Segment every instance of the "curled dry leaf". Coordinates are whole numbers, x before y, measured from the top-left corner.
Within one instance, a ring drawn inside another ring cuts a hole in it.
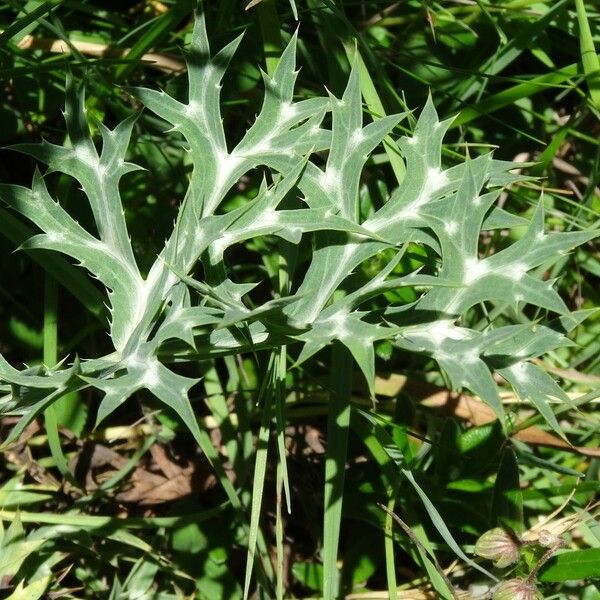
[[[144,506],[150,506],[160,504],[207,491],[216,484],[216,478],[207,464],[186,460],[179,462],[174,460],[163,446],[154,443],[150,450],[151,458],[141,461],[114,496],[118,502],[138,504]],[[84,486],[87,492],[95,491],[106,481],[127,465],[128,459],[106,446],[99,444],[85,446],[71,462],[71,467],[77,478]],[[75,492],[70,485],[66,484],[66,493]]]

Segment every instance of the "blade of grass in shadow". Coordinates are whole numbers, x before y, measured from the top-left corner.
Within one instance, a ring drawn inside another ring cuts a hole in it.
[[[273,400],[273,391],[272,384],[276,358],[274,353],[272,353],[267,371],[259,398],[264,398],[263,410],[255,457],[255,466],[252,491],[252,500],[245,574],[243,600],[248,598],[259,530],[259,525],[268,455],[268,444],[270,435],[271,417],[271,412]]]
[[[263,42],[263,49],[267,73],[272,76],[274,73],[280,58],[282,51],[282,43],[279,19],[274,0],[264,0],[257,6],[258,19]]]
[[[331,391],[327,427],[327,443],[325,460],[323,547],[323,592],[325,600],[332,600],[338,596],[339,574],[337,567],[337,557],[341,527],[343,495],[349,427],[350,423],[353,360],[350,351],[340,343],[336,342],[331,348],[330,387]]]
[[[588,85],[591,100],[596,109],[600,111],[600,61],[596,52],[592,35],[585,7],[584,0],[575,0],[577,15],[581,56],[581,61]]]
[[[286,413],[285,409],[286,393],[286,384],[287,362],[286,347],[284,346],[277,351],[277,361],[275,385],[276,420],[277,436],[278,457],[281,468],[283,485],[286,499],[286,507],[289,514],[291,514],[291,498],[287,465],[285,443],[285,425]]]
[[[44,308],[43,331],[43,363],[50,368],[54,367],[58,361],[58,332],[57,321],[58,299],[58,286],[56,282],[47,272],[44,279]],[[59,425],[56,407],[52,404],[44,412],[44,421],[49,447],[57,468],[62,475],[72,484],[77,485],[69,469],[68,462],[63,452],[58,429]]]
[[[476,0],[478,6],[482,13],[495,30],[499,38],[500,43],[503,45],[507,43],[508,39],[505,33],[498,22],[490,12],[487,8],[485,3],[481,0]]]
[[[319,79],[326,84],[327,88],[336,96],[340,95],[345,88],[349,73],[349,64],[346,58],[342,40],[348,38],[344,21],[339,16],[339,11],[334,3],[321,0],[307,0],[307,5],[312,22],[323,52],[318,65],[322,70],[318,75]]]
[[[284,535],[282,515],[282,503],[283,481],[282,467],[286,462],[281,462],[277,465],[276,480],[276,524],[275,528],[276,546],[276,596],[277,600],[283,600],[284,596],[283,574],[284,562],[284,549],[283,545]]]
[[[141,446],[136,450],[133,453],[123,467],[108,479],[102,483],[94,493],[95,494],[108,491],[114,487],[138,466],[142,458],[150,448],[158,439],[153,435],[151,435],[146,438]]]
[[[451,534],[441,516],[427,495],[414,478],[412,471],[401,466],[404,462],[400,452],[390,436],[368,412],[361,409],[354,410],[368,422],[373,425],[375,434],[367,447],[373,454],[373,450],[377,451],[376,459],[380,466],[387,464],[386,470],[395,471],[394,463],[400,467],[399,472],[405,477],[415,490],[420,498],[434,526],[446,543],[458,557],[475,569],[495,580],[494,576],[466,556]],[[381,463],[381,452],[387,453],[390,460]],[[358,418],[356,423],[360,426]]]
[[[480,102],[462,109],[454,120],[450,127],[453,128],[466,124],[482,116],[487,115],[512,104],[518,100],[546,91],[550,87],[556,86],[570,80],[577,75],[577,65],[573,64],[551,73],[545,74],[486,97]]]
[[[237,463],[235,467],[240,477],[238,484],[239,487],[243,487],[245,481],[249,474],[253,450],[253,436],[251,424],[252,400],[253,396],[246,388],[244,377],[245,376],[243,363],[232,365],[236,360],[231,361],[226,356],[225,361],[230,367],[235,366],[240,374],[238,388],[234,391],[234,402],[235,412],[237,416],[237,426],[239,442],[238,448],[239,450]]]
[[[492,523],[501,527],[508,527],[518,533],[523,532],[523,501],[520,488],[519,467],[515,453],[512,448],[506,447],[502,453],[494,487],[492,502]]]
[[[223,443],[226,449],[228,457],[232,465],[236,465],[238,447],[235,429],[231,420],[228,406],[214,362],[204,373],[203,382],[206,395],[206,401],[220,431],[223,439]],[[236,480],[238,475],[236,472]]]
[[[118,66],[115,70],[115,81],[123,80],[141,64],[140,60],[152,47],[157,47],[161,40],[168,36],[182,20],[194,10],[196,3],[194,0],[178,0],[167,12],[156,18],[155,22],[135,43],[126,55],[128,62]]]
[[[401,528],[414,545],[417,547],[421,555],[427,555],[427,550],[415,534],[413,530],[392,511],[383,504],[379,504],[380,508],[385,511],[387,516],[391,517]],[[437,572],[443,581],[447,589],[449,590],[450,598],[457,599],[458,597],[450,581],[437,560],[434,554],[432,554],[433,564]]]
[[[568,0],[560,0],[550,7],[544,15],[519,31],[517,35],[479,66],[478,71],[491,75],[500,73],[520,56],[546,29],[558,16],[561,11],[566,8]],[[479,91],[480,85],[480,77],[477,73],[463,81],[459,80],[453,93],[457,101],[456,109],[460,103],[464,102]]]
[[[52,525],[63,525],[86,529],[105,529],[109,530],[130,529],[154,529],[180,527],[189,523],[198,523],[216,518],[220,515],[229,507],[229,502],[208,510],[180,516],[125,518],[107,516],[72,514],[59,514],[44,512],[29,512],[0,510],[0,521],[12,522],[18,516],[22,523],[32,523]]]
[[[425,492],[416,481],[411,471],[406,469],[401,469],[401,472],[404,476],[411,484],[419,496],[435,528],[453,552],[467,564],[497,582],[497,579],[493,575],[469,558],[466,555],[454,539],[443,519]]]
[[[95,287],[83,273],[56,253],[47,251],[33,250],[24,250],[36,262],[54,279],[66,289],[92,314],[104,322],[105,311],[103,294]],[[17,246],[35,235],[35,231],[23,223],[6,209],[0,208],[0,233]]]
[[[34,25],[36,21],[56,8],[64,1],[62,0],[47,0],[22,17],[18,19],[3,31],[0,34],[0,47],[4,46],[7,42],[12,41],[16,36],[20,36],[13,41],[18,42],[20,38],[24,36],[31,31],[30,25]]]
[[[582,116],[571,115],[566,123],[564,123],[552,137],[545,149],[538,158],[536,164],[528,171],[532,176],[538,176],[545,172],[562,146],[566,138],[577,125]]]
[[[389,489],[398,489],[401,483],[398,466],[404,462],[404,457],[392,438],[382,426],[368,412],[355,408],[352,412],[351,426],[375,460],[381,470],[385,483]],[[424,527],[419,523],[410,504],[403,502],[403,509],[411,519],[411,526],[414,534],[420,543],[415,550],[410,552],[413,559],[422,564],[436,593],[442,598],[452,598],[452,590],[446,583],[445,579],[439,574],[438,569],[434,563],[435,554]],[[390,532],[392,547],[393,554],[393,536]]]
[[[236,477],[237,488],[242,489],[249,474],[249,468],[253,451],[253,445],[252,430],[250,421],[251,399],[244,389],[247,376],[245,372],[243,362],[237,357],[231,355],[223,357],[227,372],[226,385],[222,392],[227,395],[227,402],[225,406],[227,417],[232,434],[235,438],[235,446],[231,444],[235,451],[235,457],[232,461]],[[228,404],[233,398],[233,408]]]

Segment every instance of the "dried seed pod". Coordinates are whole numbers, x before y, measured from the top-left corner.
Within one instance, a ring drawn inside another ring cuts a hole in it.
[[[475,554],[481,557],[494,561],[494,565],[499,568],[504,568],[518,561],[520,554],[520,549],[521,543],[517,536],[512,532],[507,531],[501,528],[494,528],[484,533],[478,540],[475,546]]]
[[[538,543],[545,548],[549,548],[555,546],[560,545],[565,541],[560,537],[547,530],[540,530],[538,539]]]
[[[526,579],[514,578],[500,584],[493,594],[492,600],[543,600],[543,596],[534,584]]]

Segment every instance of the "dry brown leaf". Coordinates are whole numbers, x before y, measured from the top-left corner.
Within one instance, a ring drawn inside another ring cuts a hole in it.
[[[216,479],[207,465],[186,461],[181,465],[170,458],[166,449],[155,443],[150,450],[150,458],[140,462],[126,480],[124,486],[114,495],[117,501],[125,503],[135,503],[145,506],[155,505],[175,500],[196,493],[201,493],[216,485]],[[99,444],[88,444],[83,446],[79,453],[71,462],[71,468],[88,492],[96,490],[103,482],[113,476],[127,464],[128,459],[106,446]],[[66,483],[64,491],[72,490]]]
[[[181,467],[173,461],[169,457],[165,447],[159,444],[153,444],[150,448],[150,452],[156,464],[166,477],[177,477],[181,472]]]
[[[132,503],[148,506],[164,503],[188,496],[194,492],[192,478],[195,470],[193,465],[188,465],[187,467],[179,470],[178,474],[171,478],[155,474],[141,468],[136,468],[129,481],[129,488],[116,494],[116,499],[121,502]]]
[[[31,35],[27,35],[22,38],[18,45],[21,50],[44,50],[52,53],[63,54],[70,54],[73,48],[83,55],[98,57],[108,57],[115,58],[126,57],[129,51],[129,48],[121,49],[112,48],[106,44],[93,42],[69,41],[68,45],[65,41],[59,39],[45,38],[38,38]],[[181,60],[171,55],[150,52],[143,55],[140,59],[148,64],[148,66],[157,70],[169,73],[176,73],[185,71],[187,65]]]
[[[441,409],[448,414],[465,420],[475,426],[480,426],[495,420],[496,416],[493,410],[481,400],[464,394],[456,394],[425,382],[421,382],[409,379],[406,376],[392,373],[382,377],[377,377],[375,383],[375,393],[390,397],[395,397],[401,392],[408,394],[422,405]],[[538,427],[533,426],[522,430],[515,434],[515,438],[530,444],[550,447],[578,453],[590,457],[600,457],[600,448],[578,447],[573,446],[557,436],[547,432]]]

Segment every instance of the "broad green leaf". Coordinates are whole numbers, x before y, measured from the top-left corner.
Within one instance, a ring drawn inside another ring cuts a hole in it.
[[[600,548],[589,548],[582,550],[570,550],[557,553],[542,569],[539,576],[540,581],[545,582],[554,582],[575,581],[589,579],[597,579],[600,575]]]

